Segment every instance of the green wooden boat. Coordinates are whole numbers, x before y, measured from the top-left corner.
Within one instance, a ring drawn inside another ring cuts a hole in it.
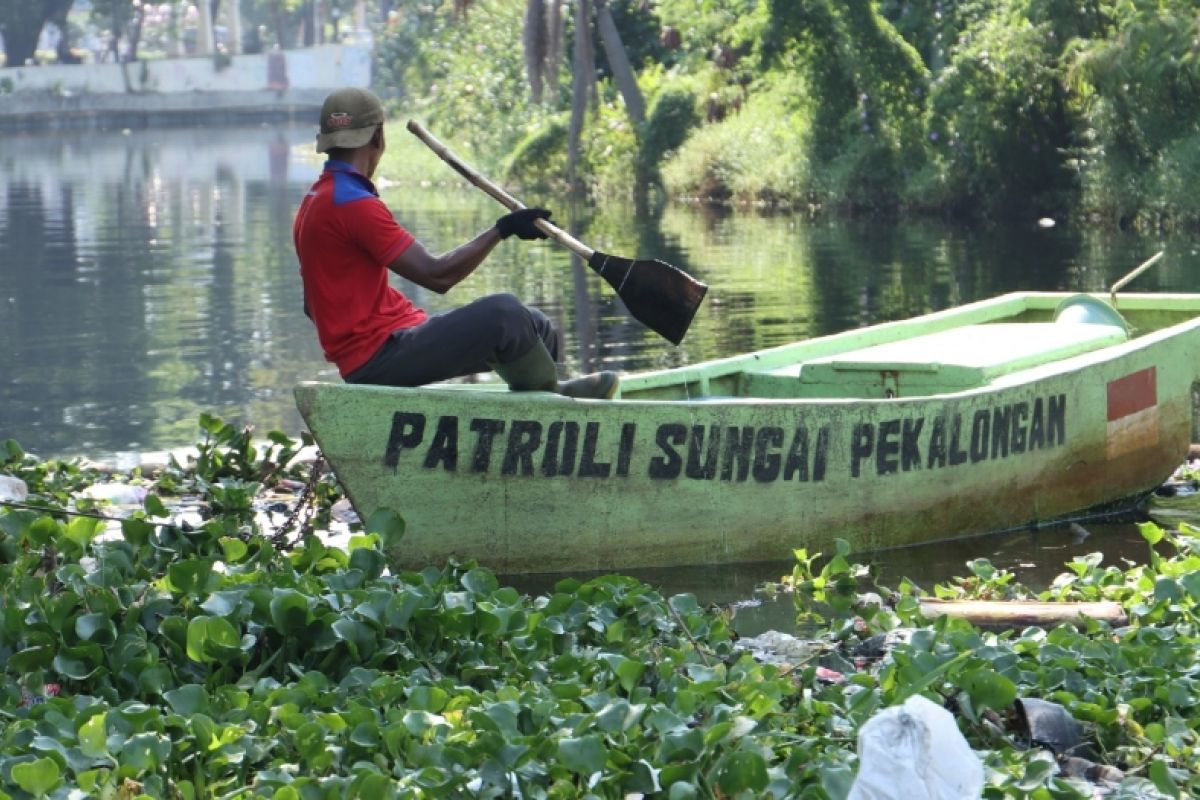
[[[1194,430],[1193,396],[1200,378],[1200,294],[1123,294],[1111,304],[1106,296],[1057,293],[1015,293],[945,311],[676,369],[624,376],[617,400],[578,401],[547,393],[514,393],[499,385],[444,384],[408,390],[309,382],[296,386],[297,405],[323,453],[363,518],[381,508],[395,508],[407,522],[405,543],[393,567],[412,568],[471,558],[503,574],[787,560],[797,547],[828,553],[839,536],[860,550],[894,547],[1024,527],[1134,501],[1161,484],[1186,457]]]

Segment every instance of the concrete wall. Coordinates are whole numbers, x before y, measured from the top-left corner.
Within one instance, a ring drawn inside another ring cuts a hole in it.
[[[127,128],[281,118],[311,120],[328,91],[344,86],[369,86],[371,81],[371,53],[360,45],[325,45],[307,49],[234,56],[220,66],[212,57],[154,60],[115,64],[51,65],[0,69],[0,130],[30,130],[44,128]]]
[[[325,45],[307,49],[280,51],[273,53],[230,56],[227,64],[221,66],[211,57],[151,60],[126,63],[28,66],[0,70],[0,91],[11,93],[0,95],[0,102],[19,101],[18,95],[28,92],[47,92],[63,94],[146,93],[249,91],[268,89],[331,89],[346,85],[367,86],[370,82],[371,55],[366,48],[352,45]]]

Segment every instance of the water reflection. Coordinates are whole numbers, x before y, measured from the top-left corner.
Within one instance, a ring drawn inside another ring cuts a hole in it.
[[[320,167],[309,153],[311,130],[284,128],[142,131],[118,135],[71,132],[9,137],[0,160],[0,366],[0,434],[43,456],[85,454],[99,458],[130,451],[166,449],[192,443],[198,413],[208,410],[232,421],[299,434],[290,388],[300,379],[336,379],[303,315],[290,232],[293,210]],[[405,285],[417,303],[436,311],[497,291],[512,291],[547,311],[564,331],[572,368],[635,370],[679,365],[940,309],[1014,289],[1102,289],[1164,245],[1169,255],[1130,289],[1196,290],[1200,261],[1194,242],[1086,232],[1068,226],[966,229],[934,222],[886,224],[874,219],[843,222],[675,205],[643,215],[616,203],[574,217],[579,237],[609,253],[662,258],[707,281],[712,289],[682,347],[675,348],[631,319],[601,279],[552,243],[505,245],[483,268],[447,297]],[[391,185],[383,175],[383,195],[402,221],[435,252],[455,246],[495,221],[498,205],[450,176],[439,186]],[[435,159],[428,167],[431,177],[448,173]]]
[[[293,320],[300,302],[290,241],[291,209],[302,191],[303,173],[292,176],[291,145],[306,133],[288,131],[140,132],[97,139],[97,134],[62,134],[48,142],[42,137],[12,137],[0,159],[0,304],[0,332],[8,346],[0,352],[0,371],[8,377],[0,391],[0,433],[43,455],[82,454],[98,457],[121,451],[176,446],[192,442],[199,409],[296,428],[296,418],[283,412],[290,400],[286,387],[320,363],[306,323]],[[297,365],[285,352],[303,354]]]
[[[1150,549],[1138,530],[1133,520],[1082,522],[892,550],[853,554],[851,561],[871,566],[872,574],[881,585],[893,587],[906,577],[928,592],[937,584],[970,574],[968,562],[985,557],[996,567],[1013,573],[1015,581],[1037,592],[1050,586],[1056,577],[1067,571],[1066,563],[1093,553],[1103,553],[1103,565],[1122,567],[1146,562]],[[656,587],[665,596],[681,593],[694,593],[702,603],[732,609],[734,629],[742,636],[754,636],[768,630],[792,631],[796,624],[791,595],[756,591],[791,575],[794,562],[775,562],[623,571]],[[1148,514],[1137,521],[1152,519],[1167,528],[1177,526],[1180,521],[1200,521],[1200,495],[1192,500],[1174,504],[1157,500],[1151,503]],[[530,594],[549,592],[565,575],[515,576],[506,581]]]

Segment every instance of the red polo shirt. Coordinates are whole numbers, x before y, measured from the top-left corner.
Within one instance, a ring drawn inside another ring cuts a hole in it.
[[[300,204],[293,225],[294,244],[299,259],[306,309],[315,325],[326,359],[336,364],[343,377],[365,364],[395,330],[415,326],[427,318],[426,313],[388,283],[388,265],[414,241],[414,237],[396,222],[369,179],[344,162],[329,159],[319,177]]]

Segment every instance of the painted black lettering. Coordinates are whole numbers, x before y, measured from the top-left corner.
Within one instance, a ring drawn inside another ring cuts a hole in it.
[[[660,425],[656,433],[656,443],[663,452],[663,456],[655,456],[650,460],[648,475],[651,479],[661,480],[678,478],[682,468],[682,459],[675,447],[684,443],[687,437],[687,428],[681,424],[668,423]]]
[[[505,425],[504,421],[495,419],[476,419],[471,420],[470,429],[478,434],[472,464],[472,472],[479,473],[485,473],[489,470],[494,438],[504,430]]]
[[[968,453],[963,449],[961,444],[962,424],[962,418],[961,414],[956,413],[951,424],[951,434],[949,452],[949,462],[951,466],[955,466],[965,463],[968,458]]]
[[[706,435],[705,429],[701,426],[693,426],[691,430],[685,474],[688,478],[699,480],[710,480],[715,478],[721,440],[720,426],[712,425],[708,432],[708,447],[705,449]]]
[[[973,414],[970,444],[970,458],[973,464],[988,459],[991,418],[991,412],[986,409],[980,409]]]
[[[921,469],[920,435],[924,424],[924,418],[903,419],[901,454],[901,469],[905,472]]]
[[[860,476],[861,469],[860,465],[862,460],[870,456],[874,449],[874,426],[870,423],[857,423],[854,428],[851,439],[851,476],[856,478]]]
[[[759,482],[771,482],[777,479],[781,467],[782,459],[779,453],[773,451],[782,447],[784,439],[783,429],[779,427],[767,426],[758,430],[755,439],[755,456],[752,471],[753,478]]]
[[[458,442],[458,418],[451,416],[441,416],[438,421],[437,428],[429,449],[426,454],[423,466],[427,469],[433,469],[440,463],[444,470],[448,472],[454,472],[457,468]]]
[[[788,481],[792,479],[792,475],[796,474],[799,482],[807,482],[809,478],[808,462],[809,458],[809,441],[808,432],[805,427],[799,426],[796,430],[783,467],[783,480]]]
[[[1045,446],[1044,407],[1043,398],[1035,398],[1032,412],[1030,418],[1030,424],[1028,436],[1028,446],[1029,450],[1040,449]]]
[[[1048,402],[1047,423],[1046,429],[1047,433],[1047,443],[1051,446],[1062,446],[1065,442],[1065,421],[1066,399],[1065,394],[1061,394],[1049,398]]]
[[[624,423],[621,430],[616,471],[617,476],[628,477],[636,433],[636,425],[632,423]]]
[[[547,477],[559,475],[570,475],[574,471],[579,437],[579,425],[575,422],[554,421],[547,430],[545,448],[543,452],[542,474]]]
[[[933,420],[929,445],[929,453],[926,467],[932,469],[935,465],[939,467],[945,467],[947,462],[946,429],[945,416],[939,416]]]
[[[815,482],[823,481],[826,470],[828,449],[829,448],[830,430],[828,426],[824,426],[819,429],[818,433],[813,461],[812,480]]]
[[[1010,404],[993,410],[991,429],[992,433],[991,440],[991,458],[1004,458],[1008,457],[1011,424],[1010,420],[1012,408]]]
[[[398,465],[400,452],[405,449],[413,449],[421,443],[425,426],[425,416],[421,414],[404,412],[394,412],[388,440],[385,451],[384,465],[395,470]]]
[[[596,460],[596,453],[600,424],[596,422],[590,422],[586,424],[583,446],[578,473],[579,477],[588,477],[607,478],[611,471],[611,463]]]
[[[540,422],[529,420],[514,420],[509,430],[501,474],[510,476],[519,474],[530,477],[534,471],[533,458],[535,452],[541,443],[542,427]]]
[[[733,427],[728,428],[725,435],[721,473],[721,479],[727,481],[734,479],[734,462],[737,466],[736,480],[740,482],[748,479],[754,443],[754,427],[746,426],[741,428]]]
[[[1028,414],[1028,404],[1024,402],[1014,403],[1012,416],[1010,449],[1012,453],[1017,454],[1024,453],[1026,449],[1026,421]]]
[[[882,422],[879,427],[878,442],[876,448],[876,461],[877,475],[895,474],[899,468],[900,443],[898,439],[901,429],[900,419],[893,419]]]

